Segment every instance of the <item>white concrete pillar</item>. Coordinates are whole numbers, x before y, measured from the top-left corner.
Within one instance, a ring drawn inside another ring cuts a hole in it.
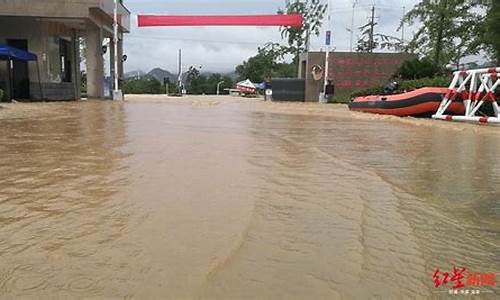
[[[110,38],[109,47],[109,53],[110,71],[110,81],[111,85],[110,86],[110,90],[111,92],[114,88],[115,67],[114,58],[115,54],[114,56],[115,51],[114,42],[112,38]]]
[[[123,58],[123,53],[124,55],[123,48],[123,36],[118,42],[118,68],[119,80],[121,83],[125,79],[124,76],[124,68],[123,63],[124,65]],[[122,88],[121,85],[120,88]]]
[[[102,29],[88,23],[86,31],[86,55],[87,77],[87,98],[97,98],[99,99],[104,97],[104,61],[102,49],[103,38]]]
[[[73,60],[72,58],[73,69],[74,75],[73,82],[75,86],[75,99],[78,100],[81,98],[81,86],[80,57],[80,39],[78,34],[75,29],[73,32],[72,38],[73,46]]]

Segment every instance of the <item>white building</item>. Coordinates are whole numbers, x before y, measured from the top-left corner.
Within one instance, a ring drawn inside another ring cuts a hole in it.
[[[113,16],[114,0],[0,0],[0,43],[28,51],[37,55],[40,74],[38,75],[37,63],[19,61],[7,62],[0,61],[0,88],[6,92],[6,97],[17,99],[37,99],[60,100],[79,99],[81,94],[80,49],[80,41],[84,41],[85,49],[85,60],[87,72],[87,94],[89,98],[104,98],[104,55],[110,55],[110,69],[114,71],[114,47],[112,38],[106,48],[106,54],[103,48],[105,39],[113,37]],[[119,69],[119,74],[123,74],[123,34],[130,31],[130,13],[120,0],[118,13],[119,19],[119,41],[118,45]]]

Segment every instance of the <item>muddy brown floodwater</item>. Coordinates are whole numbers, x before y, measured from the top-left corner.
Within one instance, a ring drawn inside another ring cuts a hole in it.
[[[284,299],[394,299],[447,297],[453,282],[436,289],[433,280],[435,268],[452,273],[454,265],[475,272],[498,272],[500,268],[500,128],[348,113],[344,107],[301,104],[276,104],[226,98],[189,98],[174,100],[142,96],[125,103],[97,102],[2,104],[0,110],[0,298],[63,298]],[[499,299],[498,282],[495,287],[480,287],[480,298]]]

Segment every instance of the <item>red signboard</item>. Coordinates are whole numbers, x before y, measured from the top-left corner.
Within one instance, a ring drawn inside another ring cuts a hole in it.
[[[334,52],[329,55],[329,63],[328,78],[334,81],[337,95],[348,96],[354,91],[364,89],[376,87],[387,84],[390,78],[397,73],[397,69],[407,60],[412,59],[412,55],[404,53],[358,53]]]

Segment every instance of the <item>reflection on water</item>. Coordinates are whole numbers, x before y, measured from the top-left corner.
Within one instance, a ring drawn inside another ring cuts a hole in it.
[[[500,266],[499,233],[500,163],[497,158],[500,138],[497,130],[464,126],[457,130],[389,119],[356,115],[316,115],[309,106],[299,104],[276,106],[255,102],[185,101],[184,102],[80,103],[13,105],[0,110],[0,297],[38,296],[44,298],[65,297],[178,298],[399,298],[438,298],[446,295],[447,289],[435,290],[432,277],[436,268],[451,271],[455,264],[477,272],[496,272]],[[496,289],[483,289],[482,298],[496,298],[500,292]]]

